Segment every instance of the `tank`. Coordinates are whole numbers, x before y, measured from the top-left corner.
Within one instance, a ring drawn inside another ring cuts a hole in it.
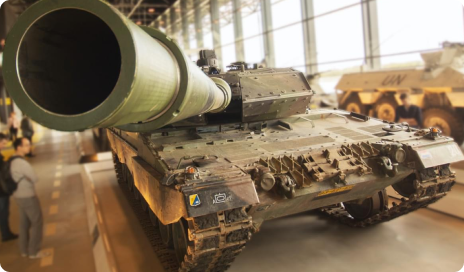
[[[244,248],[247,242],[266,220],[312,210],[319,210],[341,223],[356,227],[365,227],[388,221],[428,205],[444,197],[454,184],[456,175],[448,165],[464,159],[462,152],[452,138],[442,135],[437,128],[419,130],[400,124],[389,123],[357,113],[340,110],[309,110],[308,106],[314,93],[303,74],[292,68],[258,68],[239,63],[230,64],[228,71],[220,71],[214,51],[202,50],[196,66],[190,62],[171,38],[154,29],[137,26],[105,2],[93,0],[43,0],[26,10],[8,36],[3,61],[6,85],[17,105],[34,120],[52,129],[75,131],[91,128],[106,128],[119,183],[131,192],[158,231],[155,241],[159,258],[169,271],[225,271]],[[386,188],[391,186],[403,197],[389,204]]]
[[[340,108],[350,111],[378,117],[383,120],[394,121],[396,106],[401,105],[400,94],[409,93],[413,103],[423,109],[424,127],[438,127],[445,135],[452,136],[460,146],[464,141],[464,92],[464,83],[463,79],[464,71],[463,63],[464,49],[464,44],[444,42],[441,50],[421,54],[425,67],[418,69],[385,70],[380,71],[346,74],[341,78],[336,87],[338,91],[338,100]]]

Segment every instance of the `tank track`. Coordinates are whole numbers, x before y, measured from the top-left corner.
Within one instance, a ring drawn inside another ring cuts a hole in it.
[[[166,272],[174,272],[179,271],[179,267],[176,260],[176,256],[174,250],[169,248],[163,243],[159,229],[152,224],[148,214],[143,211],[140,201],[135,199],[133,193],[129,189],[123,175],[122,164],[113,152],[113,158],[114,166],[116,173],[117,179],[120,186],[121,190],[131,206],[142,228],[161,264]]]
[[[251,218],[246,213],[244,208],[240,208],[197,217],[187,221],[189,239],[188,244],[187,253],[180,265],[176,260],[176,255],[174,250],[167,247],[162,241],[161,234],[158,228],[153,226],[151,222],[148,214],[143,211],[140,202],[135,199],[127,186],[121,186],[125,195],[129,201],[144,231],[160,261],[166,271],[215,272],[221,272],[227,270],[236,257],[244,248],[246,243],[251,238],[252,224]],[[119,185],[125,184],[124,178],[122,174],[122,165],[116,155],[112,154]]]
[[[389,221],[398,217],[428,206],[445,196],[447,191],[449,191],[455,182],[453,178],[446,182],[438,184],[433,184],[426,187],[421,187],[417,189],[416,194],[413,194],[409,199],[401,198],[400,203],[393,202],[391,207],[384,207],[384,210],[377,214],[363,220],[354,219],[345,209],[341,204],[332,207],[328,207],[321,209],[322,212],[341,223],[351,227],[362,228]],[[418,197],[423,191],[427,192],[425,196]]]

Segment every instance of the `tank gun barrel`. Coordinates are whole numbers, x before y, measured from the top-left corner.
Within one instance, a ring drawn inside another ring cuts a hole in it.
[[[151,28],[137,26],[109,4],[98,0],[41,0],[25,11],[8,35],[3,58],[3,72],[7,89],[19,108],[36,121],[48,127],[65,131],[74,131],[97,127],[116,127],[132,129],[137,125],[150,123],[150,128],[160,127],[193,116],[209,112],[217,112],[226,108],[232,99],[229,85],[220,78],[211,79],[186,57],[176,43],[164,34]]]

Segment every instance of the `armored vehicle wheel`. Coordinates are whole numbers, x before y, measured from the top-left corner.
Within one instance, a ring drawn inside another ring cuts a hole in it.
[[[362,201],[362,203],[353,202],[349,202],[343,203],[345,208],[352,217],[358,220],[363,220],[372,216],[379,213],[384,210],[388,203],[388,196],[385,189],[378,192],[373,195],[373,196]]]
[[[159,222],[158,219],[154,213],[150,208],[149,211],[149,217],[151,222],[154,227],[158,227]]]
[[[432,108],[424,111],[424,127],[428,128],[429,127],[438,127],[443,133],[445,135],[453,137],[456,142],[461,146],[464,141],[464,125],[462,121],[456,117],[456,114],[448,110],[441,108]]]
[[[401,181],[394,184],[392,186],[396,192],[405,197],[409,197],[416,192],[416,189],[414,187],[414,180],[416,179],[416,175],[413,173]]]
[[[391,122],[395,120],[396,111],[396,107],[398,106],[397,102],[395,101],[393,97],[384,97],[379,100],[376,105],[376,114],[377,118]]]
[[[361,102],[358,96],[357,95],[353,96],[353,95],[350,97],[341,105],[340,106],[341,109],[345,109],[346,111],[364,114],[366,114],[365,109],[365,107]]]
[[[142,209],[145,213],[148,212],[149,208],[149,206],[147,202],[144,198],[140,193],[140,190],[139,192],[140,196],[140,200]]]
[[[187,231],[188,227],[183,219],[181,219],[176,223],[172,225],[172,233],[173,243],[177,259],[177,260],[180,264],[184,260],[184,256],[188,255],[187,254],[188,242],[188,236]]]
[[[161,236],[163,242],[167,247],[172,248],[173,244],[172,235],[172,226],[171,224],[167,225],[165,225],[160,221],[158,219],[158,225]]]

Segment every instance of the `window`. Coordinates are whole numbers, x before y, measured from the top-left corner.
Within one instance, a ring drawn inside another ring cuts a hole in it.
[[[319,71],[339,70],[352,67],[361,66],[364,64],[364,50],[362,16],[362,7],[357,0],[358,5],[353,5],[354,1],[348,0],[325,1],[319,0],[314,0],[314,7],[315,13],[321,16],[315,18],[317,57],[319,65]],[[340,8],[352,5],[351,7],[342,9]],[[331,13],[326,13],[334,10],[338,11]]]
[[[264,58],[264,49],[263,42],[261,14],[260,5],[258,0],[242,0],[242,10],[241,8],[242,16],[243,32],[245,55],[245,61],[252,64],[255,63],[261,63]]]
[[[405,52],[418,51],[439,48],[444,41],[455,42],[462,42],[464,37],[463,20],[463,7],[459,0],[430,0],[426,1],[416,0],[377,0],[378,9],[380,49],[381,55],[387,55]],[[382,57],[381,62],[387,66],[396,63],[414,62],[418,64],[422,63],[419,51],[413,53],[395,56]]]
[[[303,30],[301,20],[301,5],[300,0],[272,0],[272,14],[274,33],[273,31],[275,52],[276,67],[292,67],[305,72],[305,67],[304,63],[305,59],[304,55],[303,34]]]
[[[236,62],[235,45],[235,38],[233,24],[233,11],[232,2],[228,0],[222,1],[219,9],[220,17],[221,40],[222,54],[222,63],[223,69],[231,63]]]

